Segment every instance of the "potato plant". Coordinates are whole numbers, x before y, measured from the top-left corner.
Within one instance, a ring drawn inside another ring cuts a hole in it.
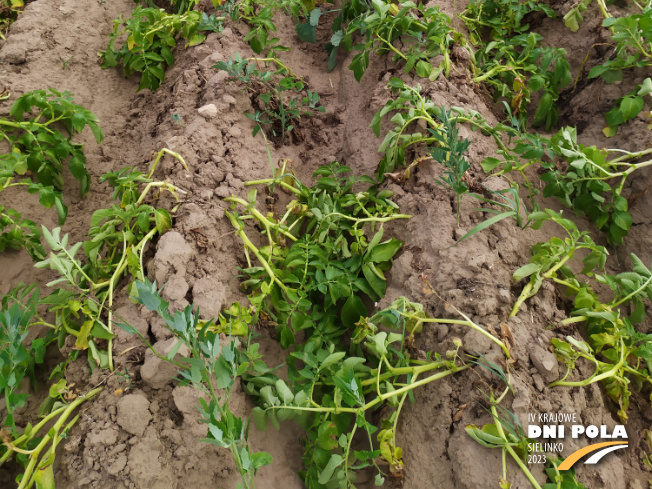
[[[24,0],[0,0],[0,39],[5,39],[5,36],[10,26],[16,19],[24,6]]]
[[[631,152],[618,149],[599,149],[594,146],[587,147],[577,141],[577,131],[573,128],[563,128],[551,140],[555,152],[563,157],[568,163],[568,167],[564,170],[552,168],[540,178],[546,183],[543,195],[557,197],[578,214],[586,216],[597,225],[599,229],[606,233],[609,243],[613,245],[621,244],[632,224],[632,218],[628,211],[628,201],[621,195],[626,181],[631,174],[652,165],[652,159],[645,159],[652,153],[652,149]]]
[[[67,421],[78,406],[98,393],[101,389],[94,389],[80,396],[65,390],[65,382],[52,386],[50,396],[38,411],[44,419],[34,426],[28,424],[23,430],[15,424],[14,412],[25,405],[30,395],[24,391],[23,379],[29,379],[32,386],[36,386],[35,367],[43,363],[47,345],[56,339],[54,326],[45,322],[38,314],[37,308],[40,303],[40,290],[34,285],[25,287],[18,287],[2,298],[2,305],[0,309],[0,394],[5,402],[6,414],[0,434],[0,468],[14,457],[25,469],[16,477],[19,489],[28,489],[34,486],[45,489],[54,489],[54,467],[55,451],[58,444],[78,419],[78,415]],[[30,327],[39,324],[50,328],[45,336],[26,342]]]
[[[652,384],[652,353],[649,348],[652,341],[652,336],[635,330],[634,326],[645,318],[645,302],[652,299],[652,273],[636,256],[632,254],[633,270],[613,276],[599,273],[604,267],[607,254],[604,248],[597,245],[571,221],[546,208],[545,212],[531,214],[536,229],[545,220],[551,220],[564,228],[568,234],[568,239],[551,238],[549,242],[533,246],[531,262],[514,272],[514,279],[530,278],[515,304],[510,316],[516,315],[525,300],[535,295],[544,280],[550,280],[566,288],[569,294],[574,296],[574,307],[569,317],[560,323],[566,325],[586,321],[588,341],[577,340],[569,335],[566,341],[555,338],[551,340],[557,358],[567,365],[567,371],[561,379],[550,384],[550,386],[584,386],[594,382],[602,381],[610,398],[619,405],[618,416],[625,422],[632,388],[639,390],[646,384]],[[586,249],[590,251],[582,260],[584,267],[582,271],[586,276],[606,285],[614,292],[610,302],[601,302],[588,283],[580,282],[567,263],[579,249]],[[595,371],[589,378],[582,380],[567,380],[575,369],[579,358],[594,363]],[[624,306],[631,304],[631,312],[625,317]]]
[[[519,281],[529,277],[529,281],[525,286],[513,307],[510,317],[514,316],[518,313],[523,302],[537,293],[545,279],[564,284],[563,277],[573,274],[567,264],[579,250],[588,250],[588,254],[581,260],[584,265],[582,273],[593,273],[594,269],[602,270],[606,261],[607,253],[605,248],[593,242],[587,232],[581,232],[573,221],[563,218],[561,214],[546,208],[544,211],[530,213],[529,217],[533,221],[532,228],[539,229],[545,221],[551,221],[562,227],[568,236],[564,239],[553,237],[548,242],[538,243],[532,249],[532,257],[529,264],[525,265],[514,272],[513,279]]]
[[[533,117],[533,127],[543,127],[547,131],[557,125],[557,102],[561,89],[570,83],[571,79],[570,69],[564,49],[544,47],[541,45],[542,37],[534,33],[529,33],[510,38],[492,41],[476,52],[476,62],[478,69],[473,80],[477,83],[484,82],[492,88],[494,102],[505,97],[509,102],[511,112],[518,116],[521,125],[525,126],[527,119],[527,109],[532,94],[542,89],[543,93]]]
[[[297,31],[301,37],[301,29],[298,18],[310,16],[309,2],[301,0],[265,0],[259,1],[245,0],[239,2],[231,8],[231,14],[234,19],[242,20],[248,24],[251,28],[243,40],[249,44],[254,53],[268,57],[276,57],[277,53],[288,51],[289,48],[280,44],[280,38],[274,36],[277,30],[273,17],[281,11],[291,16],[297,23]],[[311,31],[312,26],[309,22],[307,30]]]
[[[406,155],[412,145],[432,146],[440,143],[439,137],[448,138],[442,122],[443,108],[433,103],[428,97],[423,95],[421,85],[410,86],[398,78],[392,78],[387,85],[395,96],[389,100],[382,109],[375,114],[370,125],[376,136],[380,138],[382,121],[386,118],[394,125],[387,132],[378,150],[384,155],[379,164],[378,177],[381,179],[402,166],[412,168],[415,162],[407,163]],[[519,157],[530,158],[535,155],[543,155],[545,149],[538,143],[543,140],[537,135],[532,135],[519,131],[518,118],[512,117],[512,125],[503,123],[493,126],[478,112],[473,110],[465,110],[459,107],[451,107],[448,116],[453,129],[457,123],[468,123],[472,130],[479,130],[492,136],[498,147],[497,153],[505,156],[503,161],[488,156],[481,164],[487,173],[502,164],[507,172],[521,165]],[[427,133],[415,127],[417,122],[425,123]],[[522,172],[526,166],[517,169]],[[506,136],[507,142],[502,141]],[[510,146],[515,143],[515,148]]]
[[[544,91],[533,117],[533,127],[544,127],[547,132],[557,124],[557,109],[556,102],[559,97],[559,91],[571,82],[570,68],[563,49],[543,47],[541,35],[529,31],[529,26],[524,20],[531,12],[542,12],[553,19],[555,15],[550,7],[542,3],[533,1],[505,0],[471,1],[460,17],[469,28],[471,44],[478,46],[475,56],[476,63],[473,81],[477,83],[485,83],[491,87],[494,101],[505,98],[509,101],[511,112],[518,117],[523,128],[527,120],[527,108],[533,92]]]
[[[206,37],[202,32],[210,31],[220,32],[222,28],[221,22],[224,18],[209,17],[204,13],[192,10],[177,14],[167,14],[164,9],[138,7],[132,13],[130,18],[123,22],[122,17],[113,21],[113,30],[109,37],[109,42],[106,49],[99,52],[102,68],[112,68],[121,63],[126,77],[136,73],[141,73],[138,90],[147,89],[155,91],[165,79],[165,68],[173,65],[174,57],[172,50],[177,44],[176,37],[180,34],[186,41],[185,48],[203,43]],[[121,47],[116,49],[115,42],[126,35],[126,40]]]
[[[398,422],[402,407],[412,391],[418,387],[468,368],[457,359],[460,342],[443,357],[436,353],[425,361],[411,360],[406,350],[407,341],[420,327],[418,318],[428,319],[420,305],[411,303],[406,298],[399,298],[389,307],[368,318],[360,318],[352,333],[354,356],[347,355],[338,341],[319,344],[309,341],[288,356],[288,382],[271,373],[261,376],[244,376],[245,391],[254,397],[259,405],[252,412],[258,427],[265,429],[269,420],[278,428],[280,422],[293,419],[306,428],[305,453],[302,458],[305,469],[299,473],[306,487],[355,487],[356,471],[370,467],[374,469],[376,485],[382,485],[386,476],[395,481],[402,480],[404,473],[401,448],[397,446],[396,438]],[[379,423],[368,422],[367,412],[382,410],[385,405],[389,409]],[[366,450],[355,450],[352,443],[357,432],[367,444]],[[388,474],[380,468],[378,458],[388,467]],[[389,328],[391,332],[380,331],[381,325]]]
[[[645,385],[652,386],[652,336],[636,330],[635,325],[642,322],[645,317],[645,303],[652,300],[652,273],[635,254],[631,254],[633,270],[615,275],[595,274],[595,281],[608,285],[614,296],[607,302],[602,302],[589,284],[579,282],[568,270],[560,283],[566,286],[570,294],[574,295],[574,307],[569,318],[563,320],[561,324],[586,323],[588,341],[584,341],[568,336],[566,341],[555,339],[551,340],[556,355],[568,368],[561,379],[552,383],[551,386],[581,386],[602,380],[607,394],[619,407],[617,414],[622,421],[626,421],[632,389],[641,390]],[[581,357],[595,365],[595,372],[585,380],[568,380]]]
[[[548,5],[532,0],[471,0],[459,16],[465,23],[469,29],[471,43],[476,46],[484,44],[486,39],[494,40],[507,39],[516,35],[529,33],[529,24],[524,21],[528,15],[537,12],[543,12],[547,17],[555,18],[555,13]]]
[[[599,149],[595,146],[586,146],[578,141],[576,128],[564,127],[550,138],[536,134],[525,133],[517,125],[510,127],[500,123],[492,129],[478,125],[484,131],[495,134],[505,133],[511,140],[497,152],[502,158],[486,157],[481,165],[484,171],[496,175],[505,175],[512,171],[521,172],[534,203],[533,187],[525,175],[525,169],[533,165],[541,165],[541,180],[545,183],[543,197],[556,197],[577,214],[589,218],[605,233],[610,244],[617,245],[622,243],[632,224],[632,218],[628,211],[628,202],[621,194],[627,180],[631,174],[651,165],[652,160],[646,159],[652,152],[649,148],[632,152],[616,148]],[[564,163],[555,165],[555,159]]]
[[[12,437],[4,431],[0,431],[3,443],[0,447],[0,467],[14,456],[25,467],[23,472],[18,476],[18,489],[30,489],[34,487],[38,489],[55,489],[54,465],[57,446],[67,435],[70,430],[79,419],[79,414],[73,415],[76,409],[83,403],[97,395],[103,388],[99,387],[79,396],[71,395],[68,400],[59,401],[52,410],[44,415],[42,420],[34,426],[28,424],[23,434]]]
[[[90,127],[98,144],[103,140],[103,134],[99,126],[97,117],[88,110],[74,103],[71,94],[50,89],[28,92],[17,99],[11,107],[8,118],[0,118],[0,136],[8,145],[8,153],[0,154],[0,192],[11,187],[26,187],[29,193],[38,193],[40,204],[46,208],[56,207],[59,225],[65,222],[68,210],[63,200],[62,192],[64,187],[63,168],[66,163],[69,171],[80,184],[80,196],[86,195],[90,188],[90,176],[87,169],[83,145],[72,142],[72,136],[83,131],[86,126]],[[41,242],[41,231],[37,224],[12,208],[0,206],[0,250],[25,248],[34,260],[44,259],[45,251]]]
[[[55,313],[58,341],[61,346],[68,335],[75,337],[75,349],[87,351],[90,365],[113,370],[112,341],[114,337],[113,328],[113,302],[116,288],[120,279],[127,274],[133,279],[144,279],[143,254],[147,243],[171,227],[172,221],[168,211],[143,203],[151,189],[167,190],[176,196],[180,189],[168,182],[155,182],[150,178],[154,168],[146,176],[131,167],[120,172],[107,174],[105,178],[115,189],[114,196],[120,199],[120,204],[98,210],[93,214],[87,241],[68,245],[68,234],[62,235],[60,227],[50,231],[43,227],[43,235],[51,251],[48,257],[36,264],[36,268],[49,268],[58,273],[59,278],[48,283],[48,287],[61,286],[41,301],[50,305],[50,310]],[[145,183],[145,188],[138,193],[133,186]],[[85,254],[85,261],[76,256],[81,249]],[[172,153],[185,165],[180,156]]]
[[[402,406],[415,388],[468,368],[458,357],[460,340],[453,341],[454,348],[442,355],[429,353],[426,360],[411,359],[407,347],[424,326],[431,323],[448,323],[465,325],[488,337],[510,358],[509,348],[458,310],[463,319],[430,318],[420,305],[401,297],[386,309],[370,315],[362,298],[378,301],[385,295],[385,273],[402,243],[393,238],[383,241],[385,222],[409,217],[398,212],[387,191],[379,192],[370,177],[349,177],[350,168],[333,163],[316,171],[314,187],[307,188],[282,166],[275,178],[245,183],[277,186],[294,196],[282,216],[265,215],[256,209],[256,192],[252,191],[247,199],[229,197],[233,210],[227,214],[243,243],[247,261],[241,286],[261,320],[276,327],[277,338],[284,349],[292,348],[287,356],[288,378],[284,380],[271,371],[243,374],[244,389],[258,404],[252,415],[260,428],[294,418],[306,431],[304,467],[300,474],[307,487],[356,487],[355,471],[371,467],[376,473],[375,483],[382,484],[386,477],[399,481],[403,478],[402,450],[396,443],[397,426]],[[255,245],[247,230],[246,223],[255,221],[265,245]],[[390,408],[379,423],[369,423],[367,413]],[[366,443],[365,451],[352,449],[356,432]],[[371,185],[367,190],[353,193],[352,186],[363,183]],[[299,333],[304,340],[298,344]]]
[[[282,166],[279,178],[252,182],[247,184],[275,184],[289,190],[296,197],[288,205],[285,214],[276,218],[265,216],[256,209],[256,190],[251,191],[248,200],[232,196],[225,200],[233,206],[227,215],[244,244],[247,255],[247,266],[243,271],[247,277],[242,286],[250,293],[250,300],[277,324],[277,334],[283,347],[288,347],[295,343],[295,335],[301,331],[313,334],[316,348],[323,341],[330,341],[340,336],[361,318],[367,316],[367,309],[360,297],[361,293],[377,302],[385,293],[386,283],[383,271],[389,269],[393,257],[401,247],[401,242],[393,238],[383,241],[383,223],[410,217],[399,213],[396,205],[390,200],[391,192],[378,190],[373,179],[365,176],[358,178],[347,175],[351,170],[334,162],[315,171],[316,186],[307,188]],[[247,235],[245,223],[253,218],[263,229],[267,245],[256,247]],[[368,190],[354,194],[351,189],[357,183],[370,185]],[[372,237],[367,237],[365,230],[366,225],[377,229]],[[251,263],[250,252],[255,256],[258,266]],[[266,298],[274,299],[267,303]]]
[[[49,89],[29,92],[18,98],[10,108],[9,118],[0,118],[0,137],[9,144],[9,152],[0,155],[0,163],[2,171],[0,175],[1,189],[16,186],[27,186],[30,193],[38,193],[40,204],[47,208],[56,207],[60,224],[66,221],[67,209],[61,197],[64,184],[62,172],[66,163],[70,172],[80,185],[79,192],[80,196],[86,195],[90,188],[90,176],[86,167],[86,160],[83,150],[83,145],[72,142],[72,136],[83,131],[86,126],[90,128],[99,144],[103,139],[103,134],[99,126],[97,117],[88,110],[74,103],[72,94]],[[28,173],[34,176],[34,180],[27,178]]]
[[[588,78],[602,77],[608,83],[622,81],[622,72],[625,70],[652,66],[652,11],[649,7],[638,14],[616,17],[609,16],[605,18],[602,25],[609,28],[612,34],[612,39],[616,44],[616,54],[614,59],[610,59],[590,70]]]
[[[370,54],[374,53],[378,55],[390,54],[394,60],[403,63],[407,74],[414,70],[419,77],[435,80],[442,74],[449,76],[451,68],[450,52],[456,43],[465,44],[465,37],[453,29],[450,18],[437,7],[427,7],[411,2],[404,2],[396,4],[373,0],[369,8],[344,8],[334,24],[334,33],[326,49],[329,53],[329,69],[334,69],[338,47],[342,46],[347,51],[358,51],[349,66],[357,81],[361,80],[370,62]],[[443,58],[438,66],[431,65],[431,59],[439,55]],[[355,42],[357,34],[363,36],[364,43]],[[399,38],[403,47],[397,49],[396,45]],[[358,16],[350,17],[359,12]]]
[[[649,77],[644,80],[642,84],[635,86],[633,90],[628,94],[623,97],[618,98],[614,103],[614,107],[605,115],[607,126],[602,130],[606,137],[611,137],[616,135],[619,126],[633,119],[643,111],[645,98],[652,99],[652,78]]]

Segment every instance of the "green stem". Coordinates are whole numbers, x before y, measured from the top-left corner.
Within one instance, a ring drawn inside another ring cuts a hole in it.
[[[349,456],[354,435],[357,429],[357,423],[354,423],[350,433],[347,436],[348,440],[347,441],[347,445],[346,450],[344,454],[345,474],[346,479],[347,483],[349,480],[348,470],[349,464]],[[348,488],[350,486],[347,484]],[[373,450],[373,447],[370,448]]]
[[[292,241],[297,241],[297,238],[283,229],[279,226],[275,224],[270,221],[251,204],[243,199],[238,197],[233,196],[223,199],[227,202],[237,203],[243,206],[265,227],[268,234],[271,228],[280,233]],[[270,244],[272,244],[271,241],[272,241],[270,236]]]
[[[167,190],[174,195],[177,200],[176,193],[177,191],[181,194],[185,194],[187,192],[174,185],[167,182],[149,182],[146,186],[144,190],[141,194],[135,205],[138,206],[143,202],[146,196],[152,188],[161,187],[165,190]]]
[[[184,159],[177,153],[173,151],[166,148],[162,148],[158,153],[156,158],[152,164],[151,162],[151,168],[147,175],[148,178],[151,178],[156,169],[159,162],[164,155],[168,154],[180,161],[185,170],[189,172],[189,169]]]
[[[279,179],[274,178],[272,179],[265,179],[246,182],[245,181],[244,186],[248,186],[261,184],[265,184],[269,185],[278,183],[280,185],[284,188],[288,190],[296,195],[301,195],[301,191],[294,187]]]
[[[54,413],[61,413],[57,421],[37,446],[31,452],[29,461],[18,489],[26,489],[31,485],[32,479],[32,474],[39,460],[39,456],[42,451],[52,439],[56,440],[57,437],[67,419],[78,406],[87,400],[93,397],[104,388],[100,387],[89,392],[83,396],[79,397],[61,411],[57,410],[45,419],[51,420]],[[33,429],[26,441],[34,437],[37,433]],[[45,423],[42,422],[37,426],[42,427]],[[0,460],[1,463],[5,460]]]
[[[510,445],[505,434],[501,423],[499,419],[495,405],[492,402],[491,408],[491,412],[494,419],[494,423],[498,432],[500,437],[504,440],[505,444],[504,448],[512,457],[519,466],[534,488],[535,489],[541,489],[541,487],[528,468]]]
[[[506,345],[500,340],[484,329],[474,323],[470,318],[460,311],[456,309],[456,312],[466,319],[464,320],[445,319],[435,318],[422,318],[401,313],[404,317],[415,319],[424,323],[456,324],[465,325],[477,331],[485,336],[498,345],[502,349],[507,359],[511,358],[511,355]]]
[[[242,228],[242,227],[236,228],[236,232],[242,240],[246,248],[252,251],[257,258],[265,269],[268,275],[272,281],[277,283],[282,290],[286,291],[288,289],[285,285],[281,280],[277,278],[275,274],[271,268],[268,262],[261,254],[256,246],[251,242]]]
[[[509,317],[513,317],[517,315],[523,303],[532,296],[531,292],[533,288],[533,284],[530,280],[523,289],[518,299],[514,305]],[[573,244],[571,250],[560,260],[542,276],[542,279],[550,279],[558,269],[562,267],[573,255],[575,250],[583,247],[577,247]]]
[[[585,386],[617,375],[618,370],[625,365],[627,355],[625,355],[625,347],[622,339],[620,339],[620,361],[610,369],[602,374],[596,375],[599,367],[597,361],[593,358],[585,355],[581,355],[582,357],[592,361],[596,364],[596,370],[592,376],[582,381],[556,381],[549,384],[549,387],[562,386],[569,386],[573,387],[578,386]]]
[[[652,277],[648,278],[646,282],[637,289],[626,296],[622,299],[611,305],[614,307],[614,308],[628,301],[646,288],[652,281]]]
[[[455,371],[451,370],[446,370],[430,376],[419,381],[414,382],[394,391],[383,394],[366,403],[365,405],[359,408],[333,407],[314,407],[292,406],[283,405],[275,406],[270,406],[264,410],[286,409],[302,411],[332,413],[336,414],[345,412],[352,413],[358,413],[366,411],[385,400],[408,392],[418,387],[460,371],[467,369],[468,365],[463,366],[457,367]]]

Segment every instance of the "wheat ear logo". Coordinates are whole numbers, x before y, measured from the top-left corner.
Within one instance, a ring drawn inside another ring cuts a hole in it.
[[[595,464],[601,460],[607,454],[620,449],[628,447],[628,442],[603,442],[601,443],[592,444],[576,451],[569,456],[558,466],[558,470],[568,470],[581,458],[590,453],[596,452],[588,459],[583,463],[588,464]]]

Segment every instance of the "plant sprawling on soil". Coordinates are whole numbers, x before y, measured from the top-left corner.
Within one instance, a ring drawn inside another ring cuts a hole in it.
[[[568,489],[623,483],[633,489],[652,483],[652,434],[639,428],[652,418],[652,257],[649,251],[650,134],[652,5],[634,0],[626,5],[587,0],[571,5],[529,0],[471,0],[466,4],[378,0],[313,1],[309,0],[139,0],[102,29],[101,48],[91,54],[101,67],[88,81],[90,93],[104,78],[128,87],[121,106],[129,116],[79,106],[67,90],[6,86],[0,100],[16,99],[0,114],[0,259],[26,252],[33,261],[23,279],[6,285],[0,306],[0,475],[19,489],[92,486],[105,476],[109,488],[178,487],[160,455],[164,445],[180,460],[190,484],[202,484],[201,462],[235,488],[279,487],[273,471],[292,470],[295,483],[310,489],[349,489],[375,486],[420,487],[430,480],[429,449],[438,454],[436,465],[450,471],[433,486]],[[564,449],[538,448],[526,426],[534,412],[573,411],[585,413],[590,406],[595,425],[629,424],[631,455],[610,461],[621,473],[592,475],[588,468],[560,470],[563,458],[582,446],[574,439]],[[19,74],[35,49],[13,51],[12,37],[34,10],[19,0],[0,0],[0,36],[9,65]],[[58,226],[28,205],[22,186],[46,209],[56,208]],[[558,37],[589,33],[589,23],[595,32],[579,53]],[[268,425],[287,443],[278,462]],[[78,60],[58,56],[64,69],[86,70]],[[606,102],[585,102],[592,89],[610,94]],[[132,156],[146,154],[131,137],[155,151],[139,165]],[[71,198],[66,165],[80,192]],[[86,479],[70,474],[81,467],[95,475]],[[100,0],[92,9],[119,11]]]

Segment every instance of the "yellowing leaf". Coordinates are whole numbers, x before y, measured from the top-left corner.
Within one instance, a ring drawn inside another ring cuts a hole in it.
[[[606,126],[602,131],[605,136],[607,138],[615,136],[617,132],[618,127],[616,126]]]
[[[36,485],[36,489],[55,489],[55,485],[53,469],[53,464],[51,463],[44,467],[40,467],[36,469],[34,476],[34,480]]]
[[[92,328],[94,321],[92,320],[88,320],[83,323],[76,341],[74,347],[75,349],[82,350],[86,350],[89,346],[88,337]]]

